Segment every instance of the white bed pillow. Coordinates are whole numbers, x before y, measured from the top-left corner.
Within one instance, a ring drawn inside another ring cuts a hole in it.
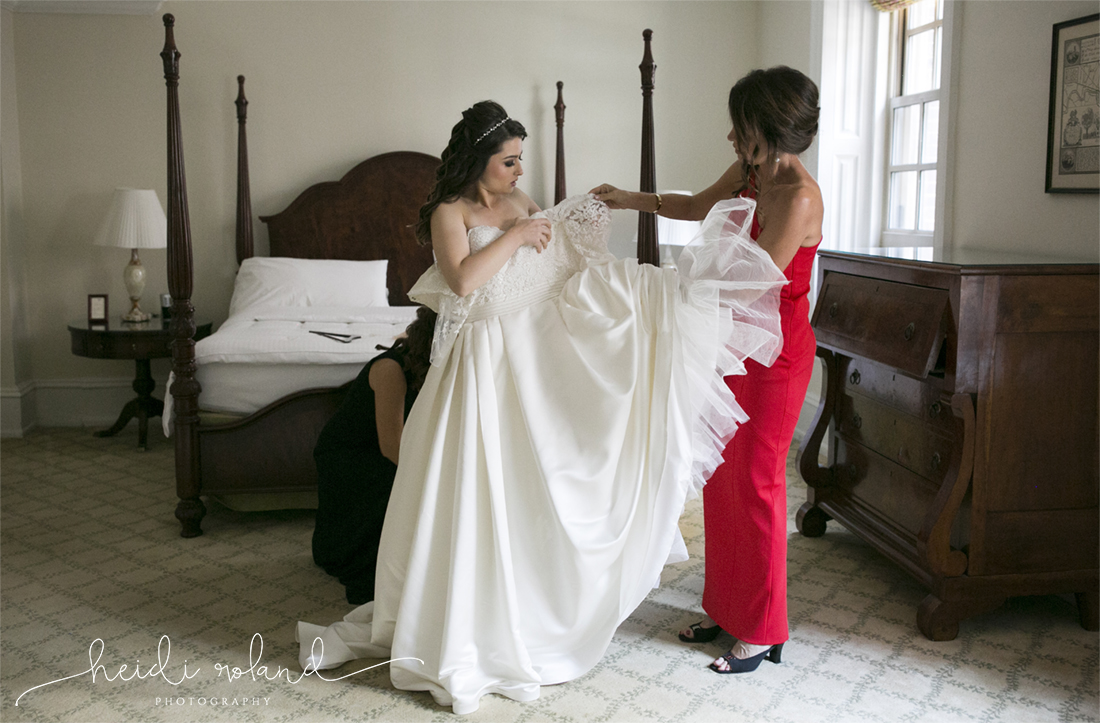
[[[229,311],[230,316],[257,305],[297,307],[322,306],[365,307],[388,307],[387,274],[388,260],[366,261],[300,259],[281,257],[254,257],[244,260],[238,272]]]

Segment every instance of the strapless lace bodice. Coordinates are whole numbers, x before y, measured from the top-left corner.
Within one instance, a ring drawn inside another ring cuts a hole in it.
[[[547,218],[551,223],[551,241],[541,253],[529,246],[520,247],[490,280],[465,297],[458,297],[449,287],[436,265],[431,266],[409,292],[410,298],[435,310],[438,315],[432,353],[433,363],[440,363],[449,351],[463,323],[503,314],[556,296],[570,277],[590,265],[614,259],[607,249],[610,226],[610,213],[606,204],[587,194],[568,198],[552,208],[536,213],[533,218]],[[476,254],[505,233],[493,226],[476,226],[467,231],[471,254]]]

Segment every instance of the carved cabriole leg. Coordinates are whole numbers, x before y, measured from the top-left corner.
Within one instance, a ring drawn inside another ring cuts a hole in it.
[[[838,378],[836,372],[836,357],[834,353],[819,346],[816,354],[822,359],[824,366],[820,403],[807,435],[803,438],[796,456],[796,464],[802,477],[809,487],[807,491],[807,502],[801,506],[796,516],[796,525],[801,534],[808,537],[819,537],[825,533],[827,521],[832,518],[816,506],[817,495],[830,487],[833,482],[833,469],[819,465],[821,445],[826,435],[835,410],[837,393],[835,386]]]
[[[957,577],[965,574],[968,563],[966,553],[950,547],[950,537],[960,506],[970,486],[973,472],[975,440],[975,408],[973,399],[967,394],[953,394],[948,401],[955,415],[956,426],[955,437],[958,441],[941,485],[917,536],[916,546],[921,566],[935,577]]]
[[[955,639],[958,634],[960,620],[993,610],[1001,606],[1005,601],[1005,597],[993,597],[956,601],[944,601],[930,593],[920,603],[917,613],[917,626],[928,639],[935,641],[947,641]]]
[[[167,265],[169,290],[173,299],[172,338],[172,366],[175,379],[169,391],[175,399],[175,457],[177,496],[181,499],[175,512],[182,525],[181,536],[194,537],[201,534],[201,520],[206,511],[200,498],[201,480],[199,475],[198,424],[198,395],[201,388],[195,378],[194,336],[195,332],[194,309],[190,301],[193,281],[192,255],[178,96],[178,63],[180,55],[174,43],[174,18],[170,13],[163,16],[165,28],[165,46],[161,53],[167,89]]]
[[[832,518],[814,504],[812,500],[813,490],[807,492],[809,500],[800,507],[796,514],[796,527],[803,536],[812,538],[823,536],[826,531],[827,523]]]

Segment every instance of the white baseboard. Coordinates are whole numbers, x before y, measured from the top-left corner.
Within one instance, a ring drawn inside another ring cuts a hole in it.
[[[0,389],[0,438],[21,438],[35,426],[34,408],[35,404],[35,386],[33,382],[25,382],[13,388]]]
[[[34,427],[107,427],[114,423],[125,404],[135,397],[132,378],[85,378],[45,380],[25,383],[16,388],[0,390],[0,437],[21,437]],[[163,383],[158,383],[153,395],[160,399],[164,393]]]

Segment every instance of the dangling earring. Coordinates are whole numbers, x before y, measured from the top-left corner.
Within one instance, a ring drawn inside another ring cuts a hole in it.
[[[780,161],[780,156],[779,151],[777,151],[775,157],[775,162],[777,165]]]

